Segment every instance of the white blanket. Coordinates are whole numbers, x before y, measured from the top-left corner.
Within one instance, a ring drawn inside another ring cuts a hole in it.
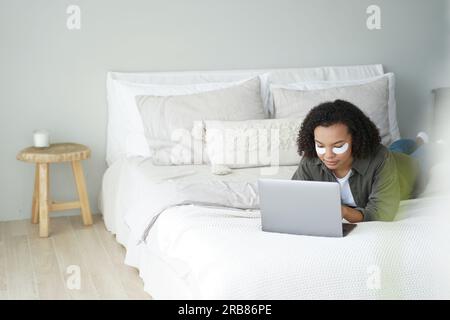
[[[345,238],[330,238],[299,236],[262,232],[259,219],[242,218],[231,216],[228,210],[215,209],[192,206],[173,208],[165,212],[150,231],[148,241],[156,241],[161,256],[175,269],[180,278],[185,279],[194,290],[193,298],[208,299],[388,299],[392,298],[415,299],[450,298],[448,273],[437,271],[448,265],[444,258],[449,256],[438,244],[442,244],[435,236],[436,228],[433,211],[437,212],[439,202],[422,200],[403,203],[404,214],[400,221],[392,223],[374,222],[362,223]]]
[[[145,243],[138,245],[135,253],[144,248],[156,253],[190,289],[189,297],[204,299],[340,299],[404,298],[425,299],[450,297],[449,258],[449,213],[448,198],[431,193],[428,198],[403,201],[397,221],[388,223],[380,222],[370,222],[362,223],[346,237],[340,239],[288,235],[262,232],[258,210],[245,211],[228,208],[227,197],[213,200],[220,202],[224,207],[215,207],[191,204],[186,200],[205,201],[219,194],[204,188],[209,184],[220,185],[220,181],[229,181],[225,186],[233,185],[227,196],[241,194],[242,189],[236,187],[251,186],[259,176],[259,169],[240,169],[225,177],[212,176],[206,167],[179,167],[173,168],[149,167],[147,162],[136,159],[129,162],[117,186],[125,189],[117,194],[128,195],[119,208],[125,210],[126,219],[131,228],[130,249],[148,232]],[[257,198],[244,187],[244,197],[238,198],[241,204],[254,208]],[[145,262],[127,252],[128,263],[146,269]],[[296,167],[283,167],[276,178],[290,178]],[[168,289],[171,298],[183,298],[178,291]],[[190,190],[183,187],[192,186],[195,181],[197,186]],[[169,204],[166,209],[161,211],[161,204]],[[151,221],[155,216],[163,211],[157,220]],[[182,206],[173,205],[179,202],[184,202]],[[105,218],[107,225],[113,224]],[[158,186],[165,186],[158,191]]]
[[[178,206],[195,205],[204,207],[227,208],[229,215],[247,217],[255,217],[254,210],[259,208],[259,199],[256,183],[233,181],[199,181],[195,182],[191,181],[186,182],[184,181],[171,180],[150,186],[143,190],[143,201],[138,202],[124,218],[130,228],[132,233],[139,236],[139,241],[145,241],[148,233],[158,217],[168,209]],[[259,210],[255,215],[259,218]]]

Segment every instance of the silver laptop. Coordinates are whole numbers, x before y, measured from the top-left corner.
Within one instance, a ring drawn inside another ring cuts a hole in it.
[[[340,188],[338,183],[332,182],[325,182],[290,180],[266,179],[259,179],[258,183],[260,199],[260,206],[263,231],[304,235],[332,237],[342,237],[352,230],[356,225],[342,223],[341,211]]]

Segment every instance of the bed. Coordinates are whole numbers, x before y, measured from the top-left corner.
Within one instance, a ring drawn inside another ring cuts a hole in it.
[[[448,216],[449,208],[448,195],[440,189],[443,167],[433,168],[434,175],[421,198],[402,201],[395,222],[361,222],[348,236],[340,239],[289,235],[262,232],[259,212],[252,186],[263,173],[260,167],[234,168],[229,175],[216,175],[209,164],[155,165],[150,156],[135,151],[140,149],[125,139],[123,133],[127,128],[119,125],[120,116],[111,111],[108,126],[108,168],[104,175],[99,203],[106,227],[127,250],[125,263],[138,269],[146,291],[157,299],[441,299],[450,297]],[[109,104],[115,99],[113,84],[114,80],[179,84],[205,81],[234,80],[254,75],[273,73],[279,83],[289,83],[294,78],[305,80],[352,80],[383,75],[382,65],[296,69],[170,73],[108,73]],[[272,178],[291,179],[297,165],[282,165],[272,174]],[[182,201],[190,198],[221,200],[222,195],[241,205],[219,205],[198,201]],[[195,190],[195,195],[179,192]]]

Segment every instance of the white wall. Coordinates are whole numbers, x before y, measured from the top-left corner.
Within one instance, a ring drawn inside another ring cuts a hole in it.
[[[383,63],[387,70],[397,73],[398,84],[398,109],[401,133],[407,137],[426,126],[430,91],[441,80],[438,75],[446,58],[444,36],[446,26],[445,9],[446,0],[229,0],[225,1],[203,0],[162,0],[158,1],[136,0],[0,0],[0,146],[0,220],[28,218],[30,213],[34,166],[14,160],[18,151],[31,144],[32,129],[45,128],[51,130],[53,141],[74,141],[89,145],[93,151],[93,157],[84,163],[93,211],[97,211],[96,200],[105,166],[105,137],[106,125],[105,74],[108,70],[123,71],[153,71],[291,67]],[[71,172],[66,165],[54,165],[51,191],[55,199],[69,200],[75,193]],[[372,4],[380,5],[382,12],[382,30],[370,32],[366,27],[366,8]],[[81,7],[81,31],[69,31],[66,27],[66,9],[71,3]]]
[[[435,75],[433,83],[435,88],[442,87],[450,87],[450,0],[446,0],[444,9],[445,19],[443,31],[442,33],[443,43],[444,44],[443,49],[438,56],[438,62],[439,63],[435,64],[436,68],[434,72]]]

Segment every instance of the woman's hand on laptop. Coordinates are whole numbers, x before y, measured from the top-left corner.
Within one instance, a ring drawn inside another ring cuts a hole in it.
[[[363,214],[359,211],[350,207],[343,205],[341,205],[341,210],[342,218],[343,218],[349,222],[351,223],[355,223],[362,222],[364,218]]]

